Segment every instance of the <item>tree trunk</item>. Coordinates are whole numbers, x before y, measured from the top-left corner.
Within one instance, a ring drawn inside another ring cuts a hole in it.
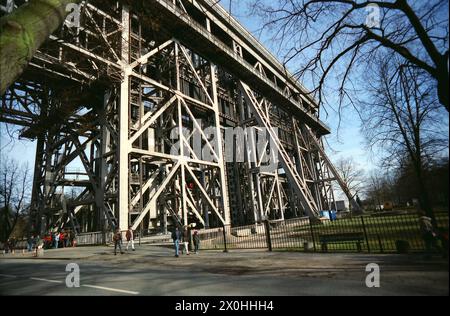
[[[415,169],[418,182],[419,196],[419,205],[421,210],[425,212],[428,217],[432,218],[432,219],[435,224],[435,218],[432,206],[430,201],[429,196],[428,190],[426,186],[425,181],[423,174],[423,168],[420,166],[415,165]]]
[[[80,3],[82,0],[31,0],[10,14],[0,19],[0,96],[4,94],[7,88],[16,81],[19,76],[21,75],[36,52],[47,39],[54,32],[60,27],[67,16],[70,12],[66,11],[67,5],[73,3]]]

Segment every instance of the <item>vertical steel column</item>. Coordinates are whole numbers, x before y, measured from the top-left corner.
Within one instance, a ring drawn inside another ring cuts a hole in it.
[[[203,216],[205,223],[205,227],[206,229],[210,228],[209,211],[209,205],[205,203],[203,206]],[[204,184],[206,183],[206,177],[205,172],[206,171],[202,170],[201,177],[201,183]]]
[[[121,55],[123,66],[122,70],[124,74],[123,82],[121,83],[120,90],[119,125],[120,123],[119,134],[119,144],[118,148],[119,166],[119,204],[118,202],[119,228],[125,231],[128,227],[129,203],[129,149],[129,118],[130,76],[129,62],[130,54],[130,15],[128,7],[124,5],[122,9],[122,24],[123,28],[122,33],[122,53]]]
[[[97,160],[99,171],[99,178],[98,187],[95,193],[95,203],[98,208],[96,216],[98,217],[97,219],[98,227],[95,227],[97,231],[99,229],[104,232],[106,228],[105,213],[105,190],[107,174],[106,154],[111,150],[109,145],[111,136],[109,131],[107,127],[107,112],[111,95],[111,91],[105,92],[104,103],[104,107],[100,110],[99,117],[101,125],[101,130],[100,147],[97,153]]]
[[[240,113],[241,121],[239,125],[244,129],[244,142],[245,146],[244,150],[245,162],[247,176],[251,201],[247,201],[247,206],[249,202],[253,213],[254,221],[256,224],[258,221],[258,205],[255,188],[254,181],[253,183],[251,156],[250,158],[249,146],[251,146],[249,141],[247,125],[244,122],[248,116],[248,106],[246,112],[243,102],[243,98],[240,96],[238,101]]]
[[[281,185],[279,179],[279,173],[277,168],[274,181],[276,181],[276,186],[278,198],[278,204],[280,212],[281,219],[284,220],[285,218],[283,200],[282,202]]]
[[[184,137],[183,133],[182,110],[181,100],[177,97],[178,123],[178,128],[180,148],[180,158],[182,161],[181,167],[180,186],[181,196],[180,207],[182,208],[181,212],[183,219],[183,225],[188,225],[187,197],[186,186],[186,174],[185,149]],[[180,60],[179,58],[180,48],[178,43],[175,43],[175,54],[176,76],[176,90],[179,91],[181,90],[180,75],[181,77],[180,68]]]
[[[226,162],[224,158],[224,152],[223,147],[224,143],[222,134],[220,126],[220,120],[219,113],[220,111],[218,101],[217,85],[216,66],[211,64],[211,73],[212,93],[212,97],[214,102],[213,106],[214,110],[215,122],[215,132],[217,140],[216,144],[217,144],[216,152],[219,159],[218,164],[219,164],[220,174],[221,194],[222,196],[223,206],[225,225],[231,224],[230,217],[230,212],[228,196],[228,190],[225,177],[227,176],[225,170],[226,166]]]
[[[30,218],[30,225],[34,224],[35,226],[30,226],[30,230],[31,230],[35,233],[42,234],[42,214],[44,206],[44,197],[42,196],[42,192],[41,187],[44,179],[42,178],[43,160],[45,136],[42,133],[38,138],[37,146],[36,148],[35,165],[33,179],[33,183],[31,205],[31,209],[33,213],[34,218]]]

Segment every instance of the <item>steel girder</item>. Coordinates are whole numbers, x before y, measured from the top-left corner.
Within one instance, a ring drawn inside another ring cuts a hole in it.
[[[319,137],[329,131],[318,118],[318,108],[302,87],[288,78],[279,63],[232,19],[223,19],[224,12],[207,1],[184,0],[171,1],[165,0],[137,1],[128,7],[128,1],[98,1],[83,2],[80,8],[80,26],[66,24],[41,48],[25,73],[2,97],[0,121],[23,126],[22,136],[38,140],[35,169],[32,205],[35,228],[72,223],[82,230],[126,229],[130,224],[133,228],[156,229],[166,232],[169,226],[196,223],[205,227],[215,227],[227,224],[239,225],[259,222],[267,218],[278,219],[308,215],[316,217],[321,209],[331,209],[334,202],[329,166]],[[264,153],[273,151],[274,144],[282,159],[273,171],[262,171]],[[225,128],[241,128],[243,133],[229,141],[223,135]],[[259,132],[265,133],[273,143],[268,142],[258,149]],[[79,187],[80,191],[68,198],[68,190]],[[76,164],[82,170],[75,172],[70,167]],[[208,156],[199,155],[198,147]],[[244,143],[244,151],[236,149]],[[281,134],[273,134],[277,127]]]

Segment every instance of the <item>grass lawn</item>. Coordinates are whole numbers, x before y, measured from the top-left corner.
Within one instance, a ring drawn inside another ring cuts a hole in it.
[[[330,235],[350,233],[361,233],[364,237],[360,245],[362,252],[397,252],[397,241],[407,241],[411,251],[422,251],[426,248],[421,235],[417,214],[408,214],[404,215],[381,216],[361,216],[314,224],[310,225],[308,220],[300,219],[287,220],[280,225],[271,227],[270,234],[273,249],[279,251],[303,251],[304,242],[312,243],[318,252],[322,251],[322,245],[319,241],[321,235]],[[248,249],[267,248],[266,233],[263,231],[249,236],[238,237],[232,236],[227,236],[227,249]],[[349,241],[337,243],[327,243],[327,252],[358,252],[357,241]],[[210,239],[203,244],[202,249],[224,249],[222,236],[218,234],[217,238]],[[437,213],[436,218],[439,228],[448,230],[448,213]]]

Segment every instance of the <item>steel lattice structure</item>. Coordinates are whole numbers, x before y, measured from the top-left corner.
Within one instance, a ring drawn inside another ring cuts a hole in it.
[[[24,74],[2,97],[0,121],[25,127],[20,136],[37,140],[37,147],[32,199],[32,226],[37,230],[68,223],[83,231],[102,231],[118,227],[123,230],[129,226],[167,231],[169,225],[199,223],[206,227],[217,227],[226,224],[240,225],[259,222],[265,219],[280,219],[304,216],[317,217],[320,210],[335,209],[332,182],[337,180],[349,197],[352,197],[323,151],[322,137],[331,131],[320,121],[318,105],[272,55],[221,7],[211,0],[156,0],[112,1],[93,0],[83,2],[79,9],[80,25],[68,20],[37,53]],[[276,153],[280,162],[270,172],[264,169],[263,157]],[[77,195],[68,201],[64,197],[68,188],[79,188]],[[262,132],[271,140],[261,146],[255,146]],[[1,0],[2,15],[11,7],[11,0]],[[195,146],[205,148],[211,159],[199,156]],[[68,166],[75,162],[83,166],[84,170],[74,172]],[[227,138],[225,128],[233,128],[234,134]],[[25,1],[14,1],[17,7]],[[241,144],[250,149],[239,150]]]

